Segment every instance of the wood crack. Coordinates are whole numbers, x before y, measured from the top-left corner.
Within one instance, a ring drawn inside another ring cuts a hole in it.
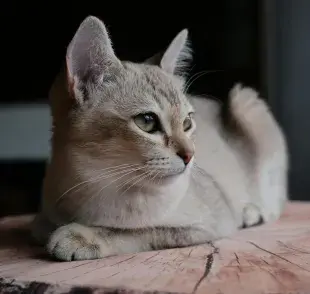
[[[203,274],[196,284],[195,285],[193,289],[192,294],[195,294],[203,280],[207,278],[210,273],[214,260],[214,255],[218,253],[219,253],[219,248],[215,247],[215,245],[211,242],[209,243],[212,248],[213,249],[211,253],[207,255],[206,259],[205,270]]]
[[[240,262],[239,257],[235,251],[234,253],[235,257],[238,264],[240,267]]]
[[[160,252],[158,252],[156,253],[151,256],[147,258],[143,261],[144,263],[152,259],[160,254]]]
[[[251,265],[256,267],[259,268],[260,271],[263,271],[270,275],[273,280],[282,287],[286,288],[285,287],[285,285],[278,279],[277,275],[276,275],[271,271],[267,269],[266,268],[256,264],[251,263],[253,262],[248,261]]]
[[[299,268],[305,271],[310,272],[310,270],[307,269],[289,260],[284,257],[261,247],[255,243],[250,241],[247,242],[249,243],[255,247],[259,249],[276,257],[290,264],[294,265]]]
[[[277,243],[286,248],[299,253],[304,254],[310,254],[310,251],[306,251],[301,249],[289,246],[283,242],[281,241],[277,241]]]

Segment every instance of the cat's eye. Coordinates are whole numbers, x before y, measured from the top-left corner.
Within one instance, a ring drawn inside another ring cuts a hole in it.
[[[192,125],[192,119],[191,115],[188,115],[183,122],[183,129],[185,132],[191,129]]]
[[[160,131],[160,125],[159,120],[157,115],[153,113],[143,113],[145,114],[140,114],[134,117],[134,121],[137,126],[142,130],[148,133],[154,133],[158,131]]]

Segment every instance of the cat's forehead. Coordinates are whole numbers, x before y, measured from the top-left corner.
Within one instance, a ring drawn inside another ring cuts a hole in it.
[[[184,81],[176,77],[168,75],[159,68],[154,66],[150,66],[143,64],[139,65],[135,64],[127,63],[124,65],[125,71],[124,76],[127,87],[124,88],[130,89],[136,97],[143,99],[146,98],[152,99],[162,109],[168,108],[177,109],[187,108],[191,106],[183,92]]]
[[[118,85],[119,89],[123,92],[121,96],[126,96],[129,98],[127,102],[133,103],[136,107],[147,110],[147,108],[156,106],[160,111],[171,112],[172,109],[176,116],[178,114],[182,116],[190,111],[191,111],[191,106],[183,92],[184,82],[178,78],[167,74],[157,67],[143,64],[138,64],[126,62],[124,65],[124,70],[122,75],[121,84]]]

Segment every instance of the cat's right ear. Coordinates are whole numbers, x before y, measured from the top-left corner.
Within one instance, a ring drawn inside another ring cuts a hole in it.
[[[188,29],[184,29],[178,33],[169,45],[165,52],[161,52],[146,60],[145,63],[159,66],[161,68],[168,73],[176,75],[182,76],[186,75],[187,68],[192,60],[192,54],[188,37]]]
[[[81,23],[79,27],[67,49],[66,59],[67,73],[67,78],[70,94],[74,96],[79,103],[81,103],[86,99],[85,90],[86,86],[95,87],[102,85],[106,81],[122,66],[120,61],[115,55],[110,38],[103,22],[94,16],[89,16]]]

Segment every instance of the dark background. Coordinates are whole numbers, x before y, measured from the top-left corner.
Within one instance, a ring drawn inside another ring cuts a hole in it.
[[[53,1],[24,3],[10,2],[2,10],[2,51],[1,70],[4,76],[0,101],[0,108],[21,102],[30,104],[36,103],[47,103],[47,93],[65,58],[66,48],[82,20],[89,15],[95,15],[104,21],[110,33],[116,53],[122,60],[141,61],[164,49],[178,32],[185,27],[189,29],[194,55],[190,76],[202,71],[207,72],[194,81],[189,92],[212,96],[222,100],[226,99],[227,93],[234,83],[239,82],[252,86],[259,90],[274,107],[274,111],[281,123],[281,110],[277,105],[284,105],[278,98],[278,91],[270,98],[271,91],[264,73],[268,76],[272,71],[266,72],[266,66],[275,59],[265,49],[269,32],[264,31],[266,23],[282,20],[274,17],[278,10],[266,12],[266,6],[262,5],[264,1],[254,0],[241,0],[195,1],[180,3],[159,2],[120,4],[120,2],[110,3],[102,1],[66,1],[57,3]],[[2,158],[0,162],[1,195],[0,200],[0,216],[9,213],[17,213],[36,210],[40,196],[41,182],[44,175],[45,160],[34,160],[22,158],[10,159]],[[286,5],[286,11],[291,11],[290,5],[296,6],[293,1],[282,1],[270,0],[267,6]],[[305,193],[296,193],[292,199],[310,199]],[[282,36],[281,31],[271,31],[274,37]],[[283,24],[287,21],[281,13]],[[299,4],[307,2],[300,0]],[[297,11],[303,11],[302,6]]]
[[[158,2],[152,6],[132,4],[128,6],[115,1],[114,5],[105,1],[83,1],[70,5],[70,1],[60,3],[49,1],[37,4],[13,5],[14,1],[9,4],[5,17],[9,22],[5,23],[3,43],[5,68],[2,68],[10,79],[6,80],[7,87],[15,87],[18,78],[18,87],[25,89],[21,95],[0,97],[2,102],[13,102],[21,99],[31,102],[39,100],[45,101],[47,92],[65,57],[66,48],[78,27],[85,17],[89,15],[95,15],[104,21],[110,33],[117,55],[122,59],[136,61],[142,61],[166,47],[178,32],[184,28],[189,29],[195,55],[193,65],[192,74],[202,70],[219,71],[210,73],[196,81],[193,87],[211,95],[225,96],[228,89],[234,81],[239,80],[258,86],[259,82],[257,77],[259,60],[258,1],[254,0],[223,1],[213,1],[193,2],[193,5],[171,5],[164,2]]]

